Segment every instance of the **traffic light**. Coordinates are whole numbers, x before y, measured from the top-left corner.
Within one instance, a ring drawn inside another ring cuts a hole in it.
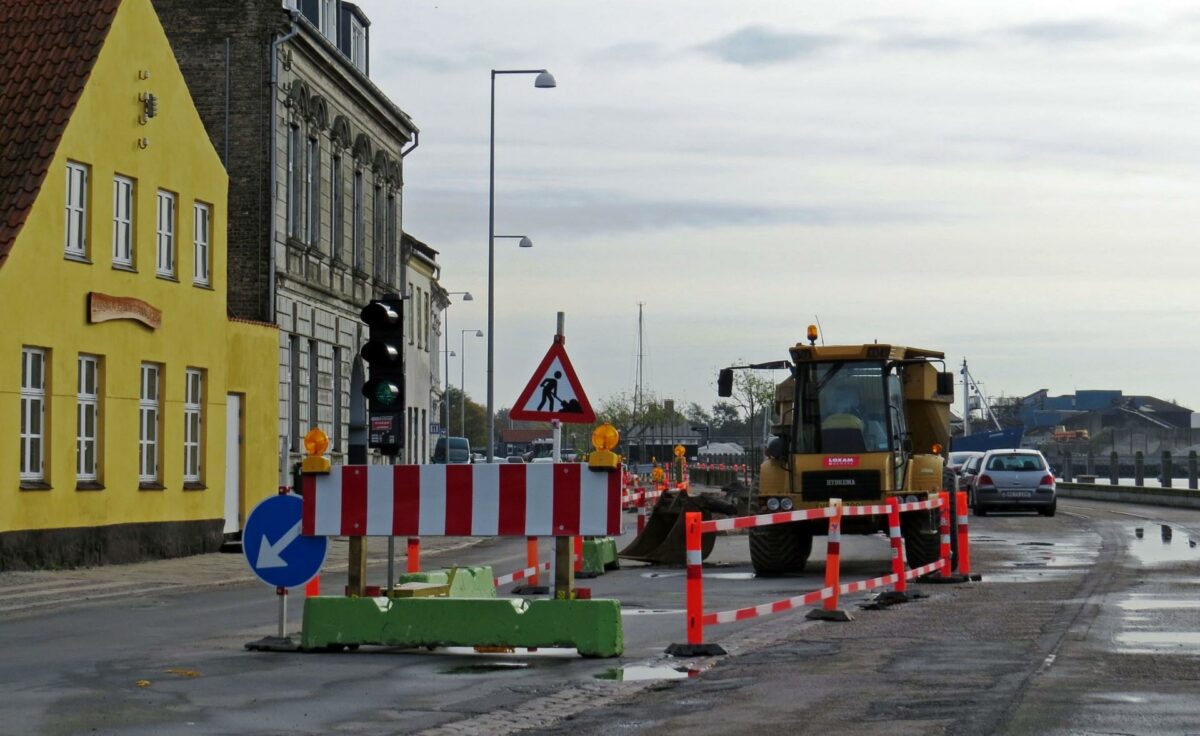
[[[398,455],[403,444],[405,385],[403,351],[403,300],[399,295],[390,294],[371,302],[361,311],[361,318],[369,329],[369,339],[361,351],[361,357],[368,365],[369,377],[362,390],[368,404],[369,447],[379,448],[385,455]]]

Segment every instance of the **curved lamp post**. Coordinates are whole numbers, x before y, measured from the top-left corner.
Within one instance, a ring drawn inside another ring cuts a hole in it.
[[[546,69],[526,70],[500,70],[492,69],[491,75],[490,133],[489,156],[488,295],[487,355],[487,432],[488,444],[486,456],[489,463],[494,459],[494,267],[494,185],[495,117],[495,83],[497,75],[536,75],[534,86],[538,88],[556,88],[556,79]]]

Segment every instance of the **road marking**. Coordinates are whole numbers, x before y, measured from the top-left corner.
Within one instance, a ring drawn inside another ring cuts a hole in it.
[[[123,590],[115,592],[92,595],[76,598],[71,598],[64,600],[53,600],[33,602],[15,606],[0,606],[0,613],[26,610],[53,605],[73,606],[98,600],[122,596],[143,595],[187,587],[181,584],[167,584],[152,588],[142,588],[134,590]]]

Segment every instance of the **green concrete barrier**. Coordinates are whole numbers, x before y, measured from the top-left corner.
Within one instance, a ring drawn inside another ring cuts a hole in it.
[[[578,577],[594,577],[602,575],[605,571],[619,569],[619,564],[615,540],[610,537],[593,537],[584,539],[583,548],[584,552],[583,556],[582,569],[578,572]]]
[[[438,646],[548,647],[573,647],[584,657],[617,657],[623,652],[623,632],[619,602],[615,600],[518,600],[514,599],[313,597],[305,600],[300,647],[307,652],[359,645],[378,645],[408,648]]]
[[[398,585],[411,582],[441,585],[449,585],[449,596],[457,598],[496,598],[493,572],[491,566],[479,566],[477,567],[462,567],[401,574],[397,578]]]

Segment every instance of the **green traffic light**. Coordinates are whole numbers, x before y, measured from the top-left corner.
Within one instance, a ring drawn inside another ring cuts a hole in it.
[[[383,406],[389,406],[395,403],[399,397],[395,384],[386,381],[380,383],[375,390],[374,398]]]

